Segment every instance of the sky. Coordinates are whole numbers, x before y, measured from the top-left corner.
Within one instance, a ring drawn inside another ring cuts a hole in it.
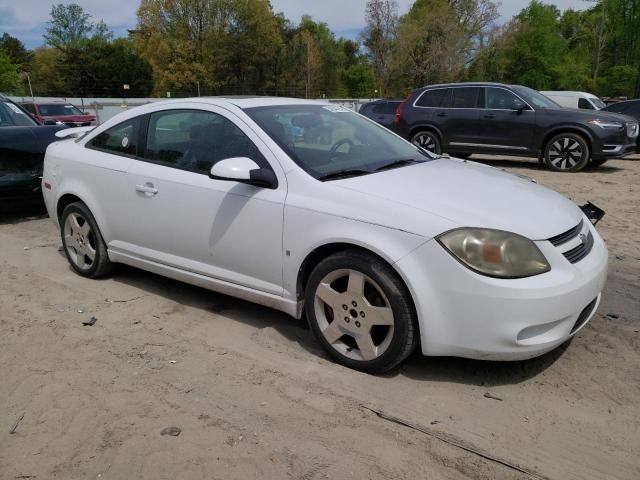
[[[125,36],[129,28],[135,27],[138,1],[132,0],[0,0],[0,34],[6,32],[18,38],[29,48],[41,46],[44,42],[42,36],[53,3],[77,3],[96,20],[104,20],[116,36]],[[326,22],[337,35],[355,39],[364,26],[364,11],[367,0],[271,0],[274,12],[283,12],[292,22],[298,22],[303,14],[309,14],[317,21]],[[499,10],[501,22],[507,21],[528,4],[530,0],[502,0]],[[580,9],[589,5],[583,0],[546,0],[546,3],[553,3],[562,10],[569,8]],[[407,13],[414,0],[398,0],[400,14]]]

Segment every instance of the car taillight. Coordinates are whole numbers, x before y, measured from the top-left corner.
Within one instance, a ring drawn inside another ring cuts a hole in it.
[[[397,108],[395,114],[395,123],[399,123],[402,117],[402,109],[405,103],[409,100],[410,96],[410,95],[403,100]]]

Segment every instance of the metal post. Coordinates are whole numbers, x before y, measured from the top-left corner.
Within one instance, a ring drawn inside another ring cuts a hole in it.
[[[28,72],[25,72],[27,77],[29,88],[32,99],[32,101],[36,101],[35,100],[33,93],[32,87],[30,79],[30,76]]]

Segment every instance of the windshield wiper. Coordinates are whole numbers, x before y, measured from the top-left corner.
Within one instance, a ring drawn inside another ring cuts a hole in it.
[[[400,159],[402,160],[397,160],[379,167],[375,171],[377,172],[397,168],[402,167],[407,165],[419,163],[424,163],[420,161],[413,159]]]
[[[333,180],[358,176],[373,173],[372,171],[360,169],[346,169],[335,172],[327,174],[318,178],[319,181]]]

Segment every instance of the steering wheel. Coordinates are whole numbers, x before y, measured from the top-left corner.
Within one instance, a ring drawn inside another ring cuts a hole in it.
[[[351,149],[354,145],[354,144],[350,139],[344,138],[334,144],[330,150],[329,155],[329,160],[333,159],[336,155],[337,151],[342,145],[349,144],[349,148]]]

